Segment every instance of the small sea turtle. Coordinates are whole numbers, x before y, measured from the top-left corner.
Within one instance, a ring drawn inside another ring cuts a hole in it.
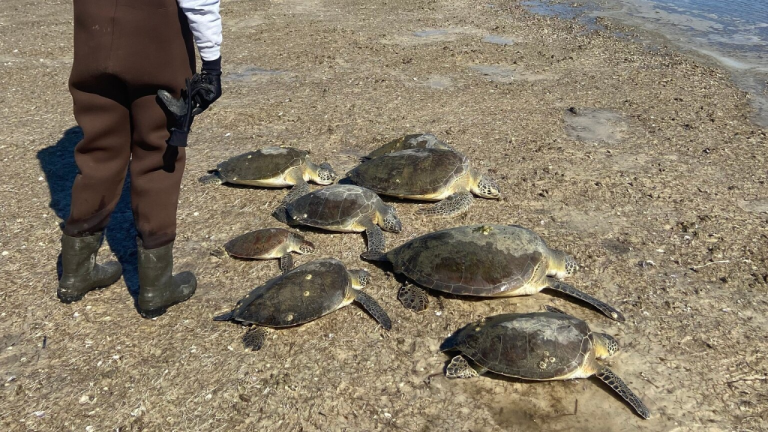
[[[428,134],[413,134],[407,135],[394,139],[368,154],[368,155],[362,159],[371,159],[390,153],[402,150],[417,148],[432,148],[452,150],[452,148],[432,134],[426,133]]]
[[[390,153],[367,161],[347,173],[350,180],[354,183],[372,190],[379,194],[408,199],[440,202],[429,207],[419,209],[416,213],[448,216],[452,216],[467,211],[473,200],[473,194],[490,199],[497,199],[501,196],[498,187],[492,178],[479,172],[471,167],[468,159],[460,153],[450,150],[431,148],[417,148]]]
[[[575,272],[578,267],[573,257],[562,252],[549,249],[542,238],[531,230],[515,225],[472,225],[445,229],[415,238],[384,254],[366,252],[360,257],[375,261],[386,261],[392,263],[395,272],[401,273],[423,287],[458,295],[489,297],[505,297],[535,294],[545,288],[561,292],[590,304],[612,319],[624,322],[622,313],[605,303],[564,283],[560,279]],[[399,290],[398,298],[408,308],[418,311],[426,309],[428,298],[423,290],[413,285],[406,285]]]
[[[306,225],[331,231],[344,232],[361,232],[365,231],[368,243],[368,251],[380,253],[385,250],[385,240],[381,228],[389,232],[398,233],[403,229],[394,207],[384,204],[380,197],[370,190],[352,185],[333,185],[299,197],[282,205],[273,213],[274,217],[282,222],[292,225]]]
[[[364,270],[347,270],[342,262],[331,258],[312,261],[270,280],[263,285],[256,288],[237,304],[231,312],[214,317],[214,321],[233,321],[248,325],[254,325],[243,337],[244,347],[259,351],[270,328],[280,328],[294,326],[312,321],[356,301],[377,320],[384,329],[391,330],[391,321],[387,314],[375,300],[361,290],[367,283],[370,274]]]
[[[467,325],[445,340],[440,347],[441,351],[457,351],[461,353],[452,359],[445,372],[447,378],[472,378],[489,371],[506,376],[530,380],[563,380],[596,376],[608,385],[634,408],[639,415],[646,419],[650,418],[650,411],[622,380],[607,367],[596,362],[615,353],[620,347],[611,335],[592,332],[584,321],[552,309],[547,312],[519,314],[510,313],[488,317]],[[473,362],[477,369],[473,368],[467,359]]]
[[[314,244],[304,239],[301,235],[282,228],[267,228],[246,233],[227,242],[224,247],[227,253],[235,258],[254,259],[280,259],[280,267],[283,273],[293,268],[293,260],[291,252],[297,252],[301,254],[313,254],[315,249]]]
[[[252,186],[278,188],[294,186],[286,198],[286,201],[309,192],[309,180],[321,185],[328,185],[333,183],[337,177],[330,164],[326,163],[316,165],[309,160],[308,156],[310,152],[288,147],[268,147],[245,153],[231,158],[221,163],[207,175],[200,178],[200,182],[206,184],[218,184],[227,183]]]

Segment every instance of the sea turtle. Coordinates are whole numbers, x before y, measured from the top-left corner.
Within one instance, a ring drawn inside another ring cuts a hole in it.
[[[473,200],[473,193],[484,198],[497,199],[501,196],[498,187],[492,178],[471,168],[468,158],[455,151],[435,148],[415,148],[390,153],[362,163],[347,174],[350,181],[380,194],[399,198],[440,202],[432,206],[419,209],[416,213],[434,215],[451,216],[464,212],[469,208]]]
[[[391,321],[387,314],[375,300],[361,290],[366,284],[370,276],[365,270],[347,270],[343,263],[335,259],[327,258],[309,262],[273,279],[256,288],[237,304],[231,312],[214,317],[214,321],[233,321],[248,325],[254,325],[243,337],[244,346],[253,350],[260,349],[270,328],[280,328],[294,326],[312,321],[356,301],[376,319],[383,328],[391,330]]]
[[[282,228],[266,228],[245,233],[227,242],[224,247],[227,253],[235,258],[254,259],[280,259],[280,267],[283,273],[293,268],[293,260],[291,252],[297,252],[301,254],[313,254],[315,249],[314,244],[304,239],[301,235]]]
[[[208,175],[201,177],[199,181],[205,184],[218,184],[227,183],[252,186],[280,188],[294,186],[286,198],[286,201],[309,192],[309,180],[321,185],[328,185],[333,183],[337,177],[330,164],[326,163],[316,165],[310,161],[308,156],[309,152],[289,147],[277,147],[273,146],[242,154],[231,158],[219,164],[216,169],[210,171]]]
[[[520,314],[510,313],[491,316],[469,324],[459,330],[443,342],[440,347],[440,351],[459,351],[459,355],[453,357],[445,372],[447,378],[472,378],[489,371],[506,376],[530,380],[563,380],[596,376],[609,386],[633,407],[636,412],[645,419],[650,418],[650,411],[622,380],[607,367],[596,362],[618,352],[619,346],[615,339],[607,334],[592,332],[586,322],[551,308],[548,312],[541,312]],[[473,362],[477,369],[473,368],[467,360]]]
[[[390,153],[402,150],[417,148],[432,148],[452,150],[452,148],[432,134],[427,133],[425,134],[411,134],[400,137],[388,142],[370,153],[361,159],[371,159]]]
[[[344,232],[360,232],[365,231],[368,243],[368,251],[380,253],[384,251],[385,241],[381,228],[389,232],[398,233],[403,229],[394,207],[384,204],[380,197],[370,190],[352,185],[333,185],[299,197],[280,206],[273,214],[275,218],[290,225],[306,225],[331,231]]]
[[[562,252],[549,249],[542,238],[532,231],[517,225],[472,225],[445,229],[417,237],[386,253],[365,252],[361,257],[372,261],[387,261],[392,263],[395,272],[401,273],[411,280],[424,287],[453,294],[487,297],[508,297],[534,294],[546,288],[564,293],[590,304],[612,319],[624,322],[623,314],[613,307],[564,283],[560,279],[575,272],[578,267],[573,257]],[[398,296],[404,306],[417,311],[426,309],[428,301],[425,291],[413,285],[406,285],[400,289]]]

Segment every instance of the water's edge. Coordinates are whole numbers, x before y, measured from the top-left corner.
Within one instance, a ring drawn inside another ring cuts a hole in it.
[[[659,0],[666,3],[645,0],[584,0],[581,4],[563,0],[527,0],[522,3],[530,11],[538,14],[553,15],[569,19],[577,18],[589,27],[594,27],[596,18],[602,18],[643,30],[648,34],[646,42],[652,43],[659,39],[668,41],[682,51],[709,62],[715,62],[730,72],[734,82],[740,89],[750,94],[750,102],[754,109],[753,121],[763,127],[768,127],[768,38],[764,37],[768,30],[768,18],[751,21],[731,18],[729,22],[713,13],[708,14],[669,6],[670,0]],[[757,6],[768,11],[768,5]],[[753,31],[740,32],[742,28]]]

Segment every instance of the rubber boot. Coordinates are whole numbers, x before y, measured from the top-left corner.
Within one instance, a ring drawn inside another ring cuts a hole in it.
[[[118,281],[122,273],[122,266],[116,261],[108,262],[102,265],[96,263],[96,257],[103,238],[103,232],[84,237],[74,237],[63,235],[61,239],[62,273],[57,292],[58,298],[64,303],[71,303],[82,299],[85,294],[93,290],[107,287]]]
[[[138,263],[139,283],[138,310],[144,318],[155,318],[165,313],[169,307],[187,300],[194,294],[197,284],[194,274],[190,272],[183,272],[172,276],[173,264],[173,242],[163,247],[148,250],[143,248],[142,241],[138,239]]]

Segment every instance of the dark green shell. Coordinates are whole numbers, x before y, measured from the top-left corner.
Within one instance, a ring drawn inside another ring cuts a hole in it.
[[[245,153],[231,158],[219,164],[217,170],[223,179],[231,183],[237,183],[250,181],[267,180],[280,176],[291,168],[298,167],[304,164],[309,152],[287,147],[268,147]]]
[[[473,225],[452,228],[434,232],[413,239],[387,253],[386,257],[393,265],[394,269],[424,287],[460,295],[495,296],[506,291],[513,291],[523,286],[535,276],[540,276],[540,272],[546,272],[550,252],[543,240],[535,233],[521,226],[491,225]]]
[[[366,158],[370,159],[382,156],[389,153],[415,148],[435,148],[451,150],[451,147],[431,134],[410,134],[395,139],[378,148],[366,156]]]
[[[593,347],[593,337],[588,326],[584,321],[564,314],[548,312],[521,314],[503,314],[489,317],[467,325],[445,340],[440,347],[441,351],[457,350],[479,365],[493,372],[508,376],[536,380],[545,380],[563,377],[580,368],[590,357]]]
[[[469,175],[470,166],[467,158],[459,153],[450,150],[418,148],[390,153],[365,162],[349,172],[349,177],[352,182],[382,194],[405,198],[413,196],[427,195],[439,193],[461,176]]]
[[[286,229],[278,228],[267,228],[249,232],[241,235],[227,242],[224,247],[228,254],[240,258],[259,258],[270,254],[271,252],[280,247],[290,240],[292,236],[298,235]]]
[[[373,216],[382,203],[380,198],[372,191],[354,185],[332,185],[312,192],[302,196],[287,204],[286,210],[290,219],[301,224],[323,228],[347,226],[360,218],[373,221]]]
[[[340,261],[333,259],[321,259],[304,264],[278,277],[272,279],[265,284],[254,289],[247,297],[242,300],[233,312],[232,318],[238,321],[276,328],[297,325],[314,320],[337,309],[352,288],[349,273]]]

